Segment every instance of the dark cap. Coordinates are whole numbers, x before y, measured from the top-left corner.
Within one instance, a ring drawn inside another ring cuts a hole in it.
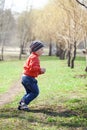
[[[43,44],[41,41],[33,41],[30,46],[31,52],[34,52],[45,46]]]

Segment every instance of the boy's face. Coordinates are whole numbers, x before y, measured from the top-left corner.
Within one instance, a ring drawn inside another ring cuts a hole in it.
[[[40,49],[36,51],[36,54],[40,55],[39,56],[43,54],[44,50],[43,47],[41,48]]]

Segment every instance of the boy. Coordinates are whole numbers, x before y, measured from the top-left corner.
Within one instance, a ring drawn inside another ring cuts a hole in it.
[[[26,93],[23,97],[19,103],[18,110],[22,110],[29,111],[29,109],[27,105],[36,98],[39,94],[39,89],[37,84],[37,80],[35,78],[39,76],[37,75],[44,74],[46,70],[45,68],[41,68],[40,65],[39,56],[41,56],[43,52],[43,48],[44,46],[42,42],[38,41],[33,41],[31,45],[30,46],[30,52],[31,50],[30,54],[31,53],[26,62],[24,66],[24,69],[22,79],[22,83],[26,91]]]

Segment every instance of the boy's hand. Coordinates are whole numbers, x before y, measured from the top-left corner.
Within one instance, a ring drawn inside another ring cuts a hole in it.
[[[41,68],[41,73],[45,73],[46,71],[46,69],[45,68]]]

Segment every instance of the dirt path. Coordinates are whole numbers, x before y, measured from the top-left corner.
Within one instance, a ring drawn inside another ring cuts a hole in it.
[[[8,91],[9,92],[3,93],[5,94],[0,94],[0,106],[4,105],[11,102],[15,97],[17,94],[23,91],[23,86],[22,88],[21,81],[19,80],[14,84],[13,85]]]

